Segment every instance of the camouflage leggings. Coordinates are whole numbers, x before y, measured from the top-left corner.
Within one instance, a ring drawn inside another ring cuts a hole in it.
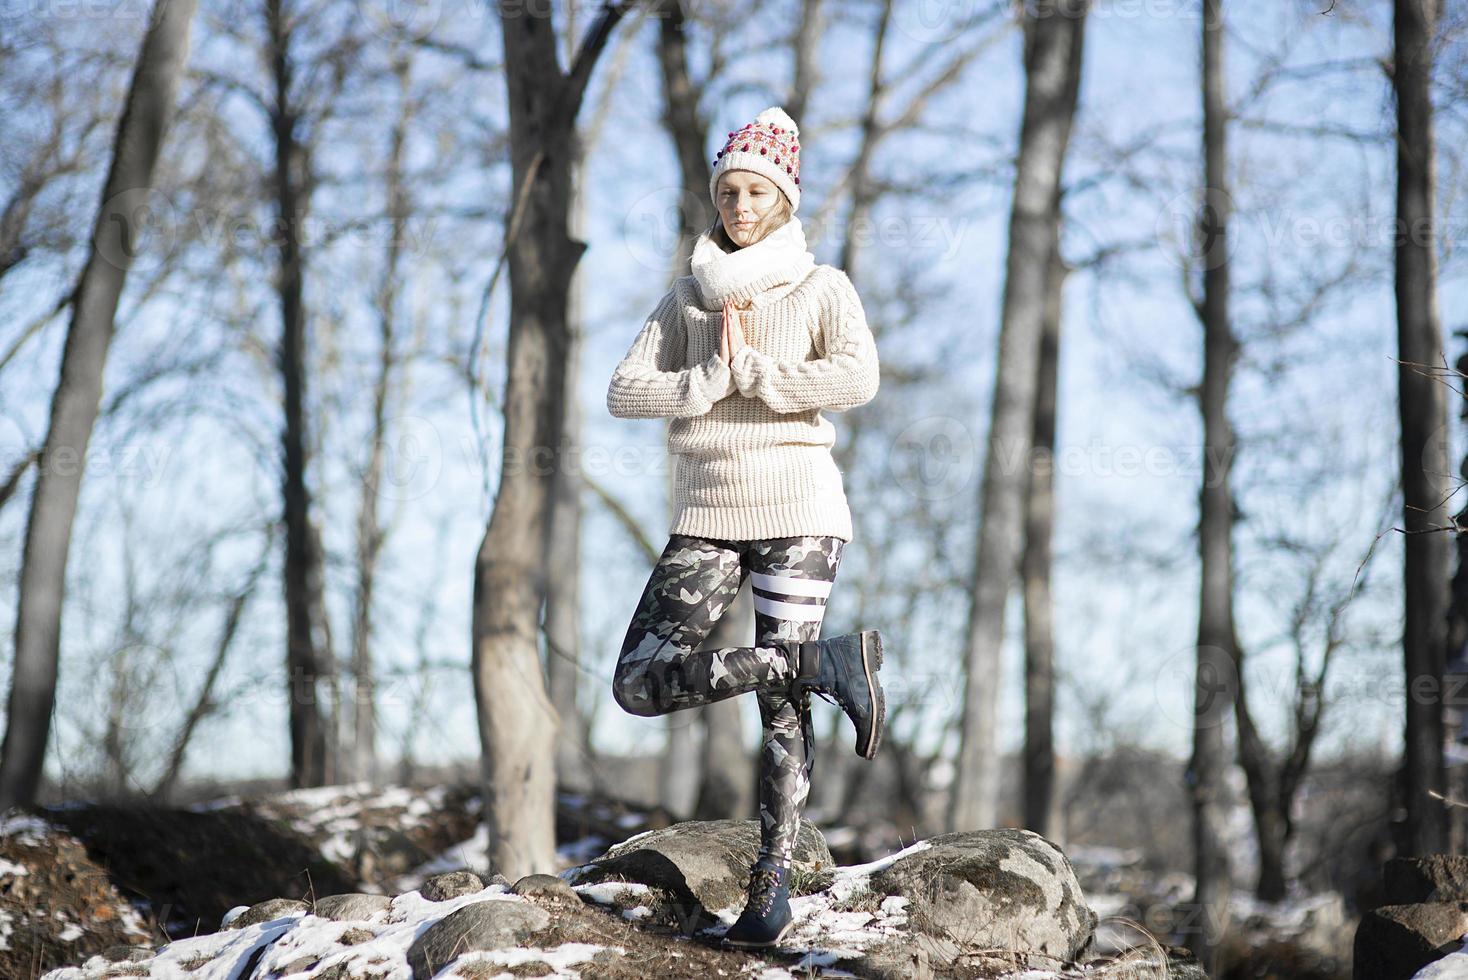
[[[625,711],[642,716],[656,716],[755,691],[762,721],[759,791],[761,857],[789,864],[802,808],[808,797],[815,745],[807,694],[794,704],[786,693],[795,671],[782,642],[817,639],[845,542],[833,536],[800,536],[748,541],[729,541],[673,534],[650,575],[621,650],[613,681],[613,695]],[[756,645],[697,649],[735,598],[746,577],[753,575]]]

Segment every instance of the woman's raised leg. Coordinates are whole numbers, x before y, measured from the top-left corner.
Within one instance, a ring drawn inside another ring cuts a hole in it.
[[[752,691],[788,687],[795,674],[792,651],[757,640],[756,645],[697,649],[734,600],[748,571],[743,556],[746,543],[674,534],[669,541],[649,577],[621,649],[613,680],[613,695],[623,709],[635,715],[653,716],[710,703]]]

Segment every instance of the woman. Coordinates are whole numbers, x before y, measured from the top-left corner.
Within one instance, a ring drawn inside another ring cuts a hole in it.
[[[831,454],[835,429],[821,410],[843,411],[870,401],[879,387],[878,354],[859,299],[845,273],[814,261],[795,213],[799,204],[798,131],[780,108],[769,108],[729,137],[715,161],[709,189],[719,216],[693,247],[690,270],[660,300],[611,378],[606,405],[619,418],[670,417],[669,450],[677,458],[671,535],[644,589],[621,650],[613,681],[614,697],[627,712],[651,717],[755,691],[763,724],[760,782],[761,843],[742,914],[722,939],[728,946],[773,946],[790,930],[788,871],[802,807],[808,797],[814,746],[808,699],[812,691],[838,704],[853,721],[857,753],[870,760],[880,744],[886,706],[876,673],[883,658],[877,629],[818,640],[827,597],[853,528],[840,473]],[[753,576],[756,645],[698,650],[748,576]]]

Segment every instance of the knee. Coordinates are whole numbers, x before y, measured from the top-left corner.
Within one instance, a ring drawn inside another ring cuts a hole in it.
[[[657,699],[653,697],[652,684],[645,664],[636,664],[629,667],[620,662],[614,672],[612,690],[615,701],[625,711],[636,716],[647,717],[657,716],[662,713],[658,708]]]

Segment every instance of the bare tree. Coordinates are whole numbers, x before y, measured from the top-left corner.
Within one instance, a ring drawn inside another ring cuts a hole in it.
[[[1259,850],[1259,863],[1256,898],[1277,902],[1287,896],[1286,853],[1297,836],[1297,802],[1309,774],[1315,747],[1327,709],[1326,685],[1336,658],[1351,642],[1345,624],[1349,603],[1367,587],[1375,544],[1358,563],[1351,587],[1335,592],[1326,579],[1327,565],[1336,551],[1337,539],[1315,548],[1287,540],[1277,542],[1278,552],[1297,552],[1303,559],[1301,592],[1290,611],[1286,638],[1294,653],[1294,678],[1286,744],[1278,754],[1271,750],[1254,721],[1242,668],[1248,657],[1240,646],[1235,712],[1238,728],[1238,758],[1246,776]],[[1318,626],[1323,633],[1317,658],[1310,657],[1311,635]]]
[[[151,14],[117,130],[112,160],[95,220],[89,258],[78,283],[42,460],[32,499],[25,541],[16,623],[15,654],[4,742],[0,749],[0,811],[35,800],[43,771],[58,674],[60,628],[68,553],[89,439],[98,413],[105,365],[118,304],[135,253],[138,194],[146,193],[175,108],[176,93],[187,54],[196,0],[159,0]]]
[[[398,304],[404,281],[404,247],[412,202],[404,171],[405,147],[414,106],[409,87],[413,61],[408,50],[395,51],[391,71],[397,83],[399,110],[390,132],[386,172],[386,218],[391,228],[375,298],[379,348],[372,388],[371,442],[362,478],[356,524],[356,586],[353,596],[350,641],[353,698],[351,711],[336,719],[338,727],[351,723],[351,754],[340,775],[347,779],[376,781],[378,777],[376,680],[373,659],[373,614],[378,560],[387,541],[387,530],[379,510],[388,434],[390,403],[401,369]]]
[[[1444,360],[1437,287],[1436,150],[1431,90],[1434,43],[1441,11],[1441,0],[1395,0],[1392,79],[1397,111],[1397,227],[1403,229],[1394,243],[1399,364],[1398,373],[1404,541],[1404,609],[1403,658],[1407,695],[1404,724],[1405,852],[1419,855],[1443,851],[1449,841],[1443,803],[1429,794],[1444,792],[1442,700],[1418,695],[1424,678],[1440,685],[1445,662],[1451,543],[1440,531],[1449,526],[1446,508],[1449,479],[1446,394],[1431,374]]]
[[[579,621],[580,603],[581,469],[558,469],[552,505],[552,541],[547,555],[548,579],[544,619],[545,663],[549,694],[560,722],[555,743],[557,782],[583,791],[593,786],[587,729],[578,696],[582,663]],[[568,308],[568,329],[570,340],[565,382],[566,398],[563,442],[567,445],[581,445],[582,414],[577,382],[584,325],[583,305],[584,275],[579,266]],[[582,185],[586,173],[584,155],[578,151],[576,160],[572,234],[581,239],[585,226],[585,200]]]
[[[1059,202],[1058,198],[1045,294],[1032,440],[1037,454],[1025,499],[1025,539],[1021,567],[1025,636],[1025,736],[1023,748],[1023,818],[1025,826],[1053,840],[1059,828],[1055,795],[1056,752],[1054,743],[1055,677],[1051,590],[1051,540],[1054,522],[1053,467],[1056,433],[1056,411],[1063,286],[1069,270],[1059,250]]]
[[[287,624],[287,682],[291,744],[291,786],[319,786],[326,781],[327,731],[320,707],[319,680],[330,672],[322,667],[320,626],[323,615],[322,559],[312,517],[312,501],[306,482],[309,437],[306,410],[306,344],[307,314],[304,298],[304,262],[300,226],[311,195],[307,153],[297,128],[301,116],[292,94],[296,67],[291,48],[295,26],[284,8],[284,0],[267,0],[264,10],[273,95],[270,117],[274,154],[274,190],[281,237],[277,257],[277,288],[282,322],[276,357],[284,394],[281,439],[281,483],[286,549],[283,582]]]
[[[1228,224],[1230,217],[1226,146],[1227,108],[1223,65],[1221,0],[1205,0],[1202,23],[1203,186],[1198,214],[1197,236],[1204,268],[1200,315],[1204,333],[1204,364],[1198,402],[1203,422],[1204,464],[1199,499],[1198,537],[1201,565],[1193,714],[1193,749],[1187,776],[1194,813],[1194,903],[1201,911],[1205,930],[1194,948],[1209,975],[1216,975],[1221,965],[1219,943],[1226,928],[1231,887],[1227,835],[1225,774],[1230,763],[1225,742],[1225,724],[1237,691],[1238,655],[1233,603],[1233,491],[1229,475],[1236,441],[1227,411],[1230,381],[1237,346],[1229,316]]]
[[[1042,334],[1062,170],[1077,103],[1088,0],[1070,4],[1047,5],[1040,13],[1027,4],[1022,13],[1026,90],[1008,235],[1009,241],[988,442],[980,491],[980,530],[973,564],[966,652],[961,733],[947,820],[950,831],[994,826],[998,808],[998,750],[995,731],[1000,654],[1007,597],[1018,572],[1031,453]]]
[[[614,27],[633,3],[606,4],[565,72],[558,63],[554,30],[547,17],[529,15],[521,4],[502,0],[499,6],[509,104],[512,208],[506,227],[506,250],[511,296],[500,481],[491,517],[475,563],[471,641],[491,867],[511,878],[554,868],[554,747],[558,718],[547,696],[539,658],[540,613],[545,597],[551,508],[564,423],[565,374],[570,342],[566,312],[574,271],[586,245],[569,234],[574,125],[590,75]]]

